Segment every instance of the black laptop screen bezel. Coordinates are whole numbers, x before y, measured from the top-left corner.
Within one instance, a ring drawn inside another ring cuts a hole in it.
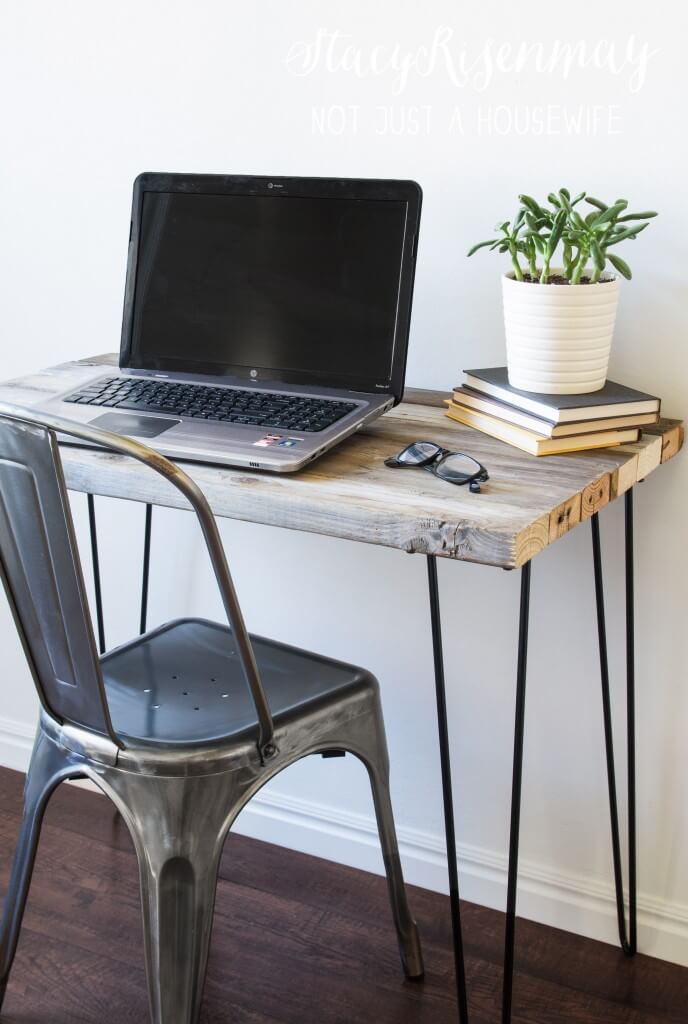
[[[137,177],[134,183],[119,367],[165,373],[191,373],[203,376],[231,377],[261,382],[272,381],[344,389],[379,395],[391,394],[396,404],[402,400],[407,357],[422,190],[416,182],[391,180],[209,175],[144,172]],[[353,365],[350,375],[332,377],[328,374],[296,372],[273,368],[197,363],[171,359],[158,359],[154,367],[140,365],[132,346],[138,258],[144,195],[148,192],[211,195],[266,195],[278,198],[294,196],[325,198],[402,201],[406,207],[396,322],[394,334],[390,376],[388,380],[374,380],[363,376]]]

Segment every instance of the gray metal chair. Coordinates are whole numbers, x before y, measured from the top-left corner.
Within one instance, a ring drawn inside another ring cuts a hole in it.
[[[151,1014],[154,1024],[194,1024],[199,1019],[220,857],[229,827],[250,798],[279,771],[305,756],[325,751],[347,751],[364,762],[370,777],[403,968],[408,978],[422,978],[423,966],[417,928],[409,910],[400,863],[388,785],[389,769],[378,684],[367,671],[247,634],[213,515],[200,489],[180,468],[138,442],[67,421],[0,404],[0,570],[42,705],[39,727],[26,783],[23,819],[0,931],[0,1007],[15,953],[43,817],[50,795],[63,779],[87,777],[112,799],[130,829],[140,868],[145,950]],[[187,498],[200,523],[231,628],[194,618],[171,622],[98,658],[56,437],[57,432],[135,458],[163,476]]]

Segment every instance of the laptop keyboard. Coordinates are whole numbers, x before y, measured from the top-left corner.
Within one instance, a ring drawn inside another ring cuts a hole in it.
[[[287,394],[175,382],[130,378],[114,377],[97,380],[63,400],[70,403],[140,412],[158,413],[214,421],[221,421],[260,427],[271,427],[304,432],[319,432],[334,424],[356,408],[357,404],[353,402],[296,396]]]

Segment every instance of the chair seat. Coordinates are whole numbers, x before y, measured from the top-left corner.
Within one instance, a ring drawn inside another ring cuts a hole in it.
[[[201,618],[173,621],[106,654],[100,661],[113,727],[122,738],[139,744],[204,745],[257,733],[257,716],[229,628]],[[359,687],[375,685],[374,678],[365,670],[273,641],[251,635],[254,652],[275,725],[289,717],[312,710],[325,702],[336,701]]]

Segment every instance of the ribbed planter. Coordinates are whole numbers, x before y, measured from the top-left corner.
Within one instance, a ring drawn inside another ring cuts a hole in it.
[[[509,383],[520,390],[550,394],[582,394],[600,390],[605,384],[618,302],[620,282],[615,275],[607,275],[599,283],[572,285],[518,282],[511,273],[502,278]]]

